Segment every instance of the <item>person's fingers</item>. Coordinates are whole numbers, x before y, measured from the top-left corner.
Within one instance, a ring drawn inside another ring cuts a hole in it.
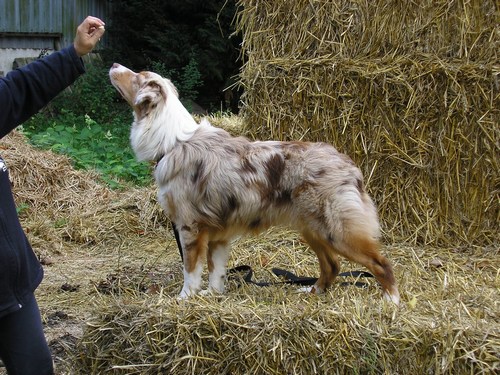
[[[90,33],[90,35],[92,38],[96,38],[98,39],[102,37],[105,32],[105,30],[104,26],[99,26]]]
[[[103,21],[96,17],[88,16],[78,27],[74,43],[75,49],[78,55],[82,56],[92,51],[95,46],[103,35],[105,31],[104,25],[105,25]]]
[[[97,18],[88,16],[82,23],[81,23],[77,29],[77,32],[80,33],[88,34],[92,35],[95,31],[101,28],[104,28],[104,24],[105,25],[103,21]]]
[[[105,23],[100,19],[96,17],[90,16],[88,16],[82,23],[83,26],[84,24],[86,28],[89,29],[92,27],[94,28],[98,28],[101,26],[105,26]]]
[[[90,42],[95,42],[96,44],[98,40],[102,37],[105,32],[105,30],[104,26],[98,26],[100,27],[89,30],[89,32],[86,36]]]

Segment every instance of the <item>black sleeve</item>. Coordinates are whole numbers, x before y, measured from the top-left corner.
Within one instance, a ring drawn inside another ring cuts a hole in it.
[[[57,51],[42,59],[37,60],[29,64],[8,73],[6,77],[0,79],[0,139],[13,129],[28,119],[42,108],[58,94],[76,80],[79,76],[85,72],[83,61],[77,55],[73,45],[62,50]]]

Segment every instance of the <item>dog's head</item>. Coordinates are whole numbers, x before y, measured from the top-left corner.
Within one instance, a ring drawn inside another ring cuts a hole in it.
[[[109,72],[110,79],[112,84],[133,109],[137,117],[141,119],[148,116],[153,109],[166,103],[169,97],[173,96],[178,97],[177,90],[170,80],[166,79],[155,73],[146,71],[136,73],[120,64],[114,63]]]
[[[157,160],[175,145],[177,141],[185,141],[189,139],[199,126],[179,100],[177,90],[171,81],[155,73],[146,71],[136,73],[120,64],[114,63],[109,72],[110,80],[113,85],[134,110],[134,120],[131,130],[131,144],[139,160]]]

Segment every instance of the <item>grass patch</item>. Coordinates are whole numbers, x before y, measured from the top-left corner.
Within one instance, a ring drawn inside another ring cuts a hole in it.
[[[142,186],[152,183],[151,172],[148,164],[136,161],[128,142],[128,125],[126,134],[121,127],[104,126],[99,124],[88,115],[78,116],[71,112],[64,112],[51,121],[42,115],[34,118],[23,128],[23,132],[34,146],[70,156],[76,169],[95,169],[106,184],[113,188],[117,188],[129,183]],[[41,122],[45,122],[46,126],[39,126]]]
[[[130,126],[132,119],[130,107],[119,97],[111,84],[101,84],[108,81],[108,69],[97,62],[87,67],[87,73],[78,79],[70,89],[66,90],[57,97],[41,112],[22,125],[22,131],[34,146],[56,152],[70,157],[75,168],[87,170],[96,170],[103,181],[112,188],[119,188],[130,184],[141,186],[149,185],[152,181],[151,172],[148,164],[137,162],[129,143]]]

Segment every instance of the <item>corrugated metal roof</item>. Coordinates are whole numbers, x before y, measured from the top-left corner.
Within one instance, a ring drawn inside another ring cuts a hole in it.
[[[110,13],[110,1],[106,0],[0,0],[0,48],[39,48],[40,40],[58,38],[61,46],[69,45],[73,41],[77,26],[86,16],[91,15],[98,17],[107,22],[107,17]],[[108,40],[104,37],[101,46],[106,44]]]

